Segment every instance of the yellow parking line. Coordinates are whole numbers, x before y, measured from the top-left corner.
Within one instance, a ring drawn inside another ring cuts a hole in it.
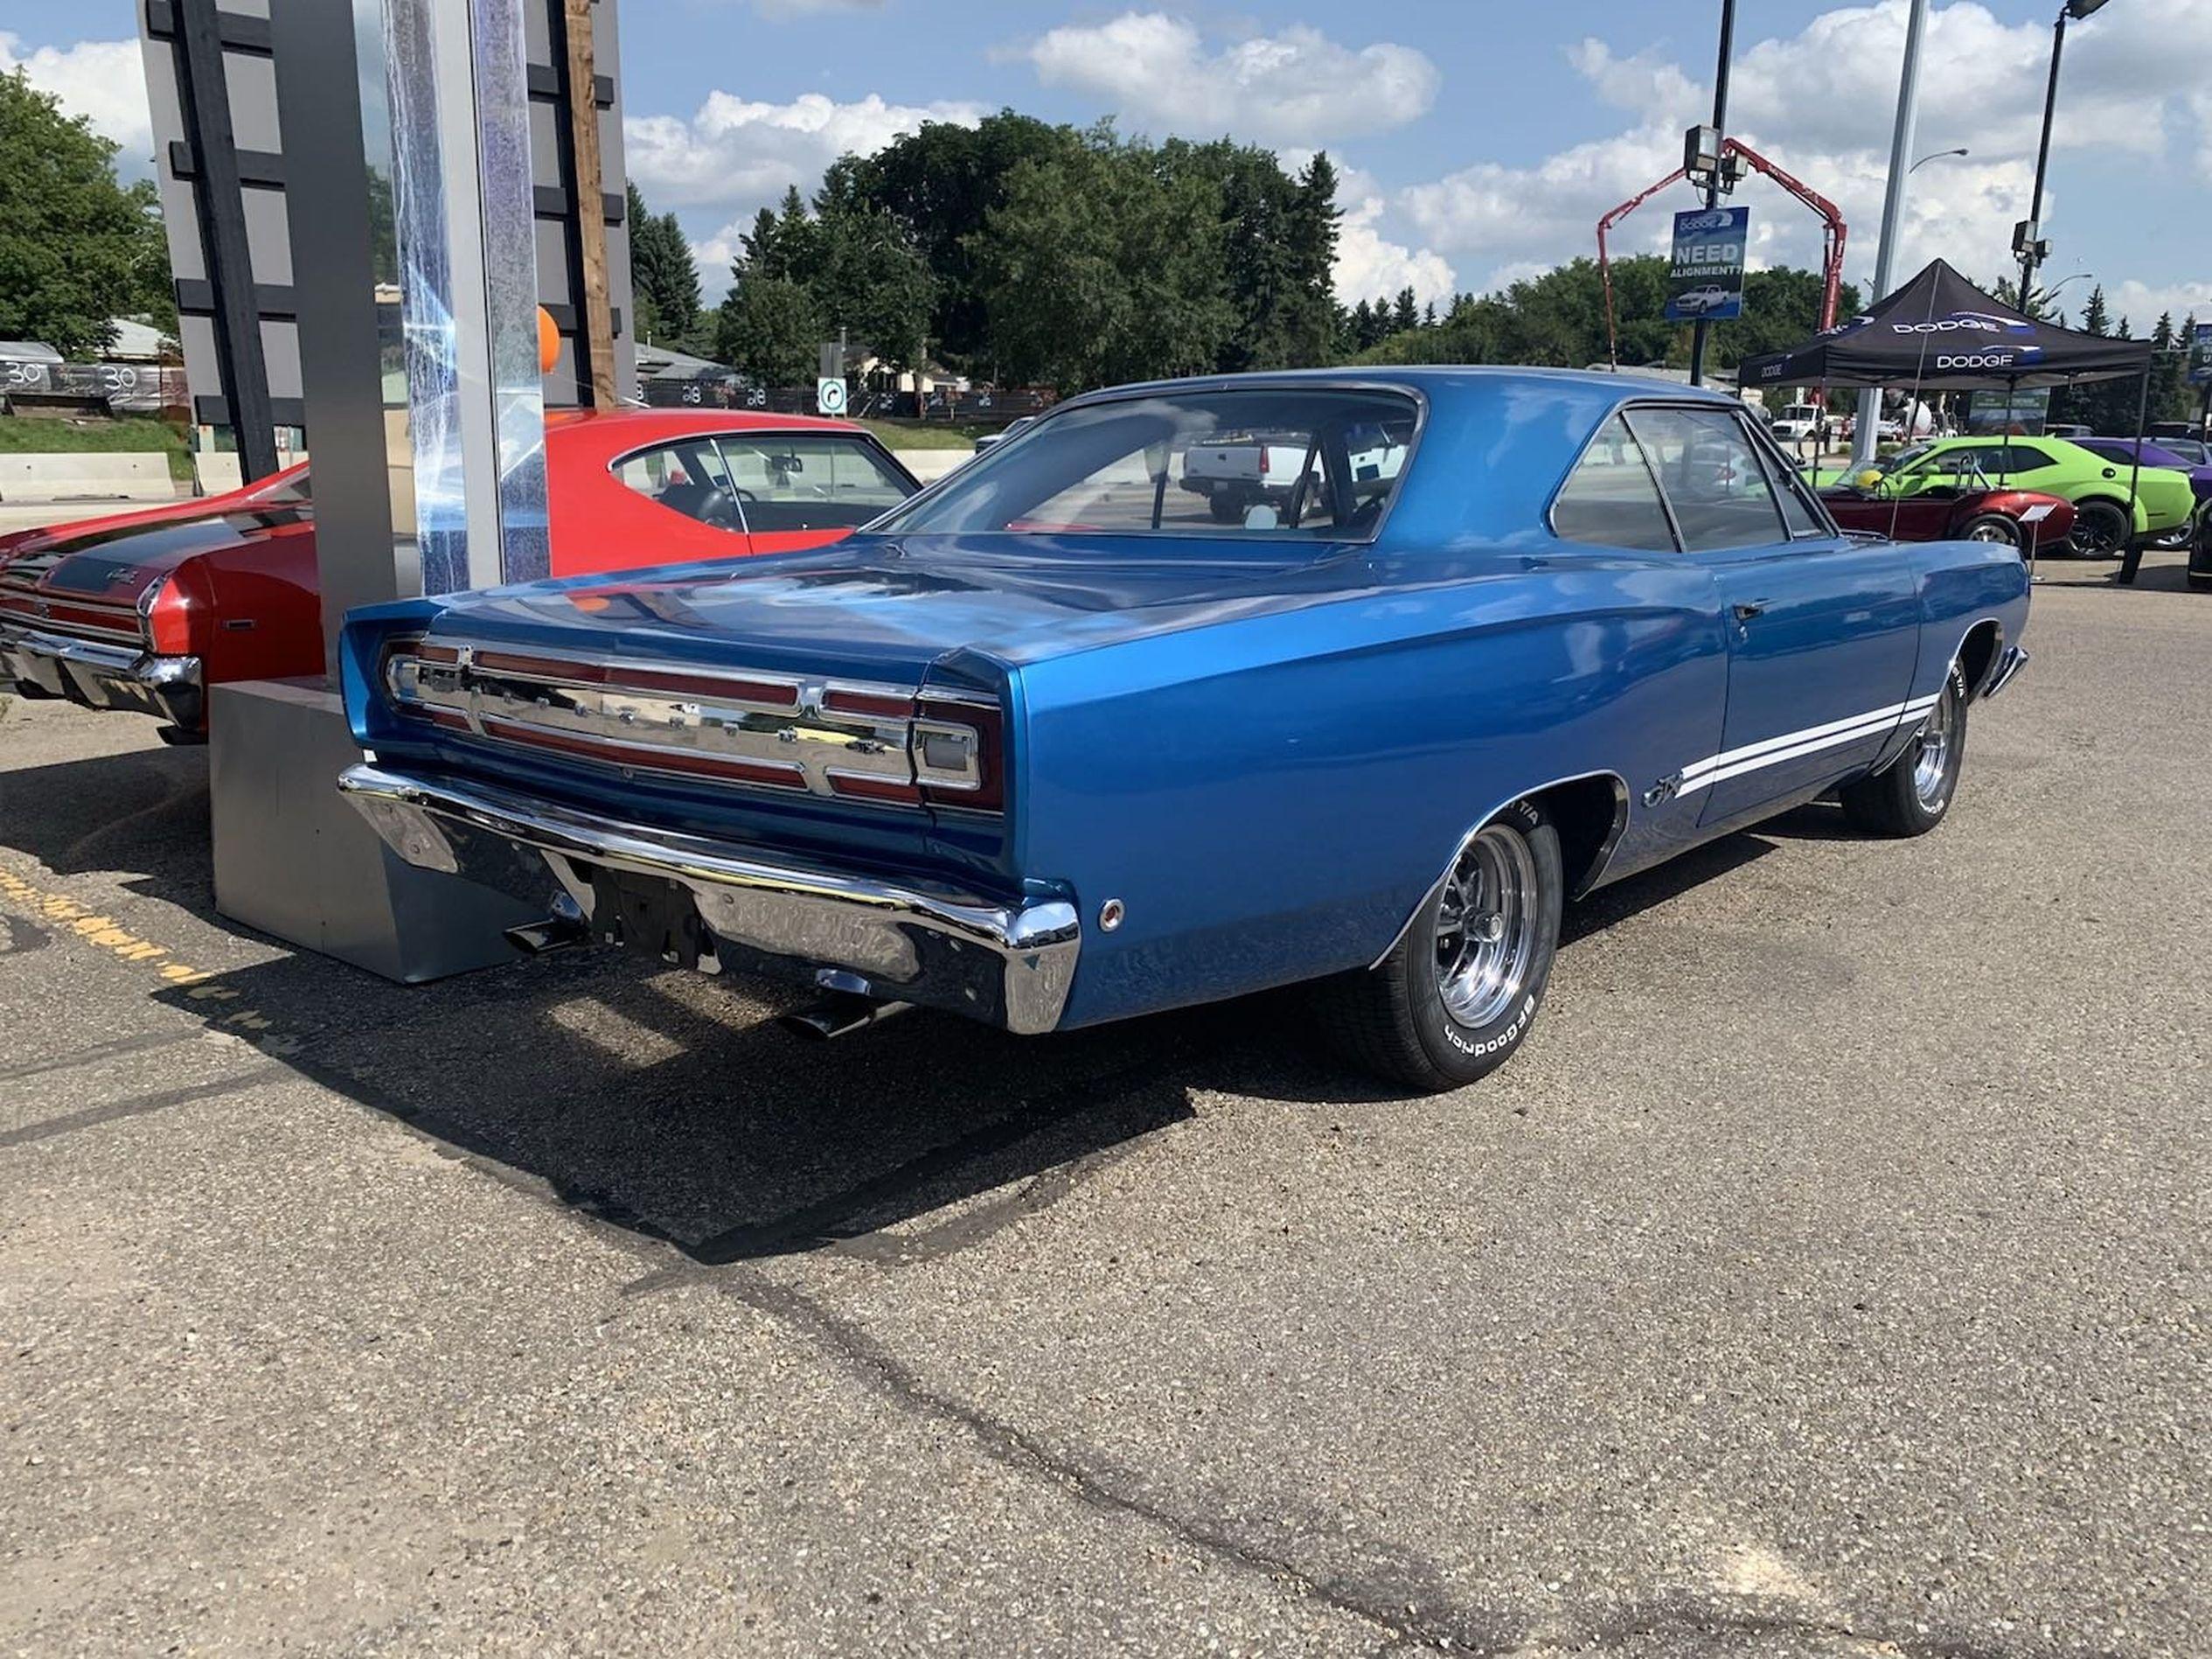
[[[186,994],[196,1002],[216,1003],[237,1000],[240,993],[233,988],[211,983],[215,975],[177,959],[166,945],[143,938],[75,900],[43,889],[0,865],[0,898],[34,920],[52,924],[59,938],[80,939],[137,968],[149,969],[166,986],[186,988]],[[268,1031],[273,1022],[250,1008],[227,1010],[219,1020],[209,1010],[210,1022],[223,1028],[257,1032]]]

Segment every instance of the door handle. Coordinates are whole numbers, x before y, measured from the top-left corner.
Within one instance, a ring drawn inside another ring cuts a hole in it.
[[[1767,602],[1735,603],[1730,608],[1732,616],[1739,622],[1747,622],[1763,614],[1767,608]]]

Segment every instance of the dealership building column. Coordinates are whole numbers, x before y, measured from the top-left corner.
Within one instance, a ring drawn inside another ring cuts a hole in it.
[[[299,205],[291,233],[302,296],[303,380],[317,450],[313,481],[326,634],[334,634],[347,604],[539,577],[549,573],[531,101],[522,0],[286,0],[271,28],[281,96],[296,143],[286,151],[288,195]],[[217,905],[226,916],[400,980],[421,980],[508,959],[505,930],[542,918],[486,889],[400,861],[335,791],[336,775],[358,758],[334,686],[322,679],[216,687],[211,706],[211,776]],[[403,383],[405,415],[386,407]]]

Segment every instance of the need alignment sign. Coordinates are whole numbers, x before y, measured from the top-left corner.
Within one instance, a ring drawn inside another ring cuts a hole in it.
[[[1735,318],[1742,313],[1744,251],[1748,237],[1749,207],[1704,208],[1676,213],[1665,317],[1672,322]]]

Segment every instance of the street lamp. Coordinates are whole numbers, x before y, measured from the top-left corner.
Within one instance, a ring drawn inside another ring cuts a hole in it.
[[[2094,280],[2094,272],[2078,271],[2064,277],[2046,289],[2039,297],[2039,303],[2047,304],[2057,292],[2070,282],[2082,280]],[[2020,309],[2023,315],[2031,315],[2024,300]]]
[[[1965,158],[1971,153],[1965,146],[1931,153],[1915,161],[1908,170],[1908,176],[1930,161],[1945,158]]]
[[[2015,227],[2013,248],[2021,262],[2019,296],[2023,310],[2032,286],[2035,266],[2049,253],[2048,242],[2041,237],[2040,216],[2065,31],[2069,21],[2086,18],[2103,8],[2108,0],[2066,0],[2055,20],[2053,44],[2029,216]]]

